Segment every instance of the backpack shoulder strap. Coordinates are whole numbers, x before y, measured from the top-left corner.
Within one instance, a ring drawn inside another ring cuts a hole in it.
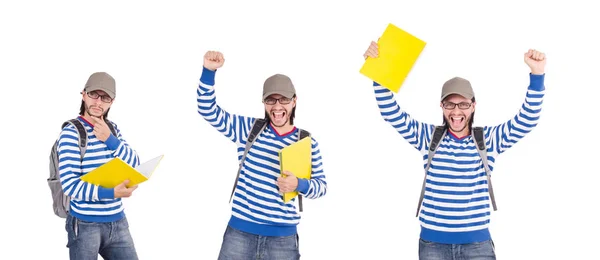
[[[472,133],[474,141],[477,147],[478,152],[482,160],[486,173],[488,185],[488,189],[490,197],[494,211],[498,210],[497,209],[491,181],[491,171],[488,164],[487,156],[487,152],[484,134],[482,127],[472,127]]]
[[[473,127],[472,129],[474,140],[476,143],[478,150],[481,150],[486,151],[485,147],[486,147],[484,136],[483,129],[482,127]]]
[[[299,139],[297,140],[301,140],[306,137],[310,137],[311,136],[310,132],[307,131],[303,129],[299,129]]]
[[[249,150],[256,138],[265,128],[267,124],[266,125],[266,120],[261,118],[256,118],[255,121],[253,125],[246,141],[245,150],[239,164],[239,166],[237,174],[230,197],[230,203],[232,200],[232,198],[236,188],[243,163]]]
[[[299,129],[299,139],[297,140],[301,140],[307,137],[309,137],[309,139],[311,135],[310,132],[303,129]],[[303,195],[299,194],[298,195],[299,211],[302,212],[303,212],[302,196]]]
[[[87,132],[85,128],[81,122],[77,119],[70,119],[62,124],[62,128],[63,128],[69,124],[70,124],[74,125],[79,137],[80,160],[81,161],[83,161],[84,154],[86,153],[87,147]]]
[[[418,217],[420,209],[424,196],[426,181],[427,173],[430,167],[432,159],[441,141],[445,136],[446,134],[445,127],[443,126],[436,126],[432,135],[432,136],[428,151],[428,160],[425,169],[425,176],[423,181],[422,188],[419,200],[416,216]]]

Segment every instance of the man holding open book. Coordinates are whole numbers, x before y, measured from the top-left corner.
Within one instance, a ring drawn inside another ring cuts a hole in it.
[[[106,188],[83,181],[80,177],[109,161],[117,157],[133,167],[139,166],[139,159],[135,150],[126,142],[116,124],[107,120],[108,112],[116,96],[115,82],[114,78],[105,72],[98,72],[90,76],[82,92],[82,101],[79,115],[76,119],[76,124],[69,124],[62,129],[58,142],[58,154],[60,181],[65,195],[70,197],[69,213],[66,219],[66,229],[68,236],[68,246],[71,259],[83,260],[90,259],[97,259],[99,254],[106,260],[115,259],[129,259],[134,260],[138,258],[129,229],[121,198],[130,197],[137,186],[126,187],[127,181],[118,185],[114,188]],[[86,152],[81,159],[78,130],[75,125],[84,126],[81,130],[87,132]],[[115,131],[114,135],[111,128]]]
[[[544,81],[546,60],[544,53],[534,50],[528,50],[524,55],[524,60],[531,70],[529,74],[530,83],[525,92],[525,99],[517,114],[507,121],[497,125],[478,127],[472,125],[476,106],[475,97],[471,84],[466,79],[455,77],[445,82],[442,87],[440,105],[443,115],[443,125],[437,126],[417,121],[413,118],[398,105],[393,92],[373,81],[374,92],[381,116],[407,141],[422,154],[425,165],[425,177],[417,214],[421,225],[419,245],[419,258],[423,260],[454,259],[496,259],[494,245],[488,228],[490,221],[490,202],[496,210],[490,176],[497,157],[515,144],[536,127],[539,120],[545,91]],[[372,42],[364,54],[365,59],[378,57],[378,43]]]
[[[210,51],[205,54],[202,74],[197,91],[198,113],[216,129],[236,144],[238,153],[246,150],[246,144],[250,145],[247,154],[237,156],[240,163],[239,177],[234,188],[232,214],[225,232],[219,256],[219,260],[246,260],[259,258],[264,260],[287,259],[299,259],[299,238],[296,228],[300,221],[300,216],[294,204],[297,200],[285,201],[282,195],[292,192],[298,192],[300,196],[310,199],[316,199],[326,194],[327,184],[323,170],[321,156],[318,143],[313,137],[308,136],[310,157],[308,161],[310,174],[310,178],[297,178],[295,173],[281,170],[279,152],[290,144],[298,143],[302,136],[303,131],[295,127],[293,123],[296,106],[296,91],[290,79],[286,75],[277,74],[270,77],[264,82],[262,100],[265,110],[265,118],[257,118],[232,114],[224,110],[217,104],[214,85],[216,70],[224,64],[224,57],[220,52]],[[254,127],[262,124],[259,131],[250,136]]]

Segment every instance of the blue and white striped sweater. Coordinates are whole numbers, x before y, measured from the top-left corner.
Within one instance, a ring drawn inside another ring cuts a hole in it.
[[[280,175],[280,170],[278,152],[283,148],[297,141],[300,133],[295,127],[291,132],[283,134],[277,133],[270,124],[265,130],[258,135],[243,164],[235,193],[233,197],[232,214],[229,225],[237,229],[250,233],[268,236],[285,236],[295,234],[297,225],[300,221],[300,216],[295,206],[296,198],[289,202],[284,203],[276,185],[276,180]],[[222,109],[216,102],[216,97],[214,87],[216,72],[205,69],[204,67],[197,90],[198,113],[216,129],[237,145],[238,161],[241,161],[249,133],[256,118],[231,114]],[[299,179],[297,190],[306,198],[315,199],[325,195],[327,190],[327,184],[323,168],[318,142],[311,136],[312,150],[312,176],[310,180]]]
[[[459,138],[449,132],[441,142],[433,158],[426,179],[426,185],[424,198],[419,217],[421,225],[421,239],[440,243],[457,244],[478,242],[487,240],[491,238],[488,228],[490,221],[490,202],[486,175],[483,163],[477,151],[473,138],[469,136]],[[536,126],[540,117],[543,98],[545,93],[544,75],[536,75],[530,74],[530,84],[527,90],[525,100],[517,114],[509,120],[498,125],[484,127],[489,166],[492,172],[497,156],[513,146]],[[392,92],[374,82],[374,90],[378,107],[383,118],[394,127],[397,132],[422,154],[424,169],[427,163],[429,146],[435,125],[420,122],[414,119],[398,105]]]
[[[135,150],[130,147],[123,138],[119,129],[113,122],[117,134],[116,138],[112,133],[105,143],[97,139],[94,133],[92,124],[83,118],[77,117],[83,124],[87,132],[88,138],[87,149],[82,162],[80,159],[80,153],[78,141],[78,135],[74,126],[70,125],[65,126],[61,132],[58,141],[59,174],[64,193],[71,197],[70,208],[70,214],[82,220],[90,222],[110,222],[118,220],[124,217],[124,209],[120,198],[114,198],[114,189],[101,187],[80,180],[80,177],[102,165],[112,159],[118,157],[133,167],[139,166],[139,158]]]

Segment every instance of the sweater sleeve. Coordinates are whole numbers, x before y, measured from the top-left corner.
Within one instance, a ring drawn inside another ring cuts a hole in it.
[[[137,153],[126,141],[117,125],[111,122],[113,125],[118,136],[114,136],[111,132],[111,134],[105,143],[108,148],[112,151],[114,156],[121,159],[132,167],[136,167],[140,164],[139,157]]]
[[[311,137],[311,148],[312,162],[311,179],[304,179],[298,178],[298,184],[297,191],[305,197],[311,199],[315,199],[321,197],[325,195],[327,191],[327,184],[326,177],[324,172],[322,159],[320,149],[318,143],[315,139]]]
[[[538,75],[530,74],[530,83],[526,91],[525,99],[517,113],[512,118],[507,121],[495,126],[486,127],[485,135],[488,140],[489,146],[488,150],[491,150],[498,154],[502,153],[513,146],[526,135],[532,131],[537,125],[539,121],[542,108],[543,99],[545,94],[544,75]]]
[[[248,117],[232,114],[226,111],[217,104],[214,84],[215,86],[215,77],[216,71],[213,71],[203,68],[202,74],[197,89],[197,112],[218,131],[236,144],[244,144],[249,134],[250,129],[256,119],[252,117]]]
[[[385,121],[389,123],[398,133],[416,149],[422,151],[426,151],[428,148],[433,130],[435,126],[430,124],[420,122],[414,119],[406,112],[401,109],[396,100],[393,92],[386,88],[381,86],[376,82],[373,83],[376,101],[381,115]]]
[[[88,201],[98,201],[102,199],[114,199],[114,189],[110,188],[106,188],[91,184],[79,179],[82,175],[80,153],[78,142],[78,133],[71,124],[63,129],[58,140],[58,159],[59,175],[63,190],[66,195],[79,200]]]

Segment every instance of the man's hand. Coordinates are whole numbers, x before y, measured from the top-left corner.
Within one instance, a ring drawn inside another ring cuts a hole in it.
[[[212,71],[214,71],[219,68],[223,66],[225,60],[223,54],[219,52],[215,51],[208,51],[204,56],[204,67]]]
[[[100,118],[92,116],[94,126],[93,127],[93,132],[96,137],[103,142],[104,142],[108,139],[111,134],[111,132],[107,124],[103,119],[103,117],[100,117]]]
[[[367,59],[367,57],[376,58],[377,58],[379,53],[378,52],[378,45],[376,42],[372,41],[368,48],[363,55],[364,59]]]
[[[540,75],[544,74],[544,71],[546,63],[546,58],[545,54],[536,50],[532,49],[531,49],[526,53],[524,55],[524,60],[526,64],[530,67],[532,75],[533,74]]]
[[[281,177],[281,176],[277,178],[277,185],[279,189],[280,192],[284,193],[291,192],[295,191],[298,185],[298,180],[296,176],[291,172],[287,171],[284,171],[284,177]]]
[[[129,182],[129,180],[125,180],[124,182],[118,185],[114,188],[114,196],[115,198],[119,198],[130,197],[135,189],[137,189],[138,185],[133,186],[129,188],[126,187],[126,186]]]

